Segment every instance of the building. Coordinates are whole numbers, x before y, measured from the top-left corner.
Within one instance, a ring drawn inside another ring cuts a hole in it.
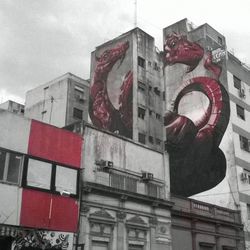
[[[63,127],[68,125],[74,122],[83,120],[87,121],[88,117],[88,106],[89,86],[89,82],[71,73],[67,73],[47,83],[41,85],[31,90],[26,93],[25,108],[25,116],[34,119],[59,127]]]
[[[241,211],[242,221],[244,225],[246,244],[246,249],[250,249],[249,224],[250,215],[249,182],[250,158],[249,149],[250,129],[249,110],[250,98],[249,94],[250,78],[250,70],[233,55],[226,51],[226,41],[224,36],[207,24],[196,27],[184,19],[164,29],[164,54],[165,66],[164,70],[166,93],[166,111],[165,122],[167,137],[166,148],[170,155],[170,166],[171,192],[179,195],[190,196],[194,199]]]
[[[85,125],[83,135],[84,141],[83,154],[82,158],[84,167],[82,179],[83,179],[81,190],[82,194],[80,218],[79,237],[76,245],[85,250],[109,249],[110,250],[128,250],[141,249],[146,250],[153,249],[161,250],[171,249],[171,234],[170,230],[171,226],[170,209],[172,204],[169,200],[169,177],[167,156],[124,137],[111,133],[107,131],[98,129],[89,125]]]
[[[58,249],[73,250],[74,236],[78,229],[79,204],[78,200],[79,196],[79,188],[78,190],[81,161],[82,138],[76,134],[38,121],[32,120],[5,110],[0,109],[0,197],[1,201],[0,206],[0,243],[1,249],[7,250],[44,249],[48,250],[53,249]]]
[[[0,108],[6,110],[7,110],[14,113],[18,114],[22,114],[23,116],[24,112],[24,105],[13,101],[11,100],[9,100],[5,102],[0,104]]]
[[[189,250],[193,249],[208,250],[216,249],[229,250],[241,250],[245,249],[244,235],[243,226],[241,222],[241,216],[239,211],[232,210],[199,201],[176,196],[172,196],[171,200],[174,204],[171,214],[172,230],[172,248],[176,250]]]
[[[162,126],[163,118],[164,96],[164,89],[162,73],[162,64],[159,50],[155,47],[154,38],[138,28],[136,28],[108,42],[97,47],[91,57],[91,80],[89,113],[92,123],[99,128],[104,129],[131,138],[136,142],[138,142],[157,150],[162,150],[163,127]]]

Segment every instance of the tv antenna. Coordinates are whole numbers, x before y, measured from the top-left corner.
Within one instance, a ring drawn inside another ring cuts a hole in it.
[[[137,0],[134,0],[134,26],[136,29],[137,25]]]

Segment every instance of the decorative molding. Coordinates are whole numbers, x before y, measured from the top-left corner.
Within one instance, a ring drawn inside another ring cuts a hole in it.
[[[123,211],[117,211],[117,215],[116,213],[117,218],[119,221],[123,221],[126,217],[126,213]]]

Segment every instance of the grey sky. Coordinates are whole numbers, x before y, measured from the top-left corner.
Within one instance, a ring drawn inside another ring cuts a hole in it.
[[[24,102],[26,91],[51,80],[67,72],[75,74],[88,80],[90,69],[90,54],[98,45],[127,31],[134,27],[134,0],[0,0],[0,20],[1,28],[0,51],[0,103],[8,99]],[[165,0],[137,0],[137,25],[148,33],[156,38],[156,44],[161,50],[162,46],[162,29],[167,26],[186,17],[197,26],[207,23],[224,35],[227,39],[228,50],[233,50],[236,56],[244,62],[250,64],[250,30],[249,26],[250,20],[249,10],[250,4],[249,0],[230,1],[222,0],[214,0],[204,1],[192,0],[188,1],[184,0],[169,1]]]

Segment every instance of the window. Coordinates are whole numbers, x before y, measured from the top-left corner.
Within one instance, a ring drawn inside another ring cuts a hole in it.
[[[140,107],[138,107],[138,117],[142,119],[144,119],[145,115],[145,109],[144,109]]]
[[[149,114],[151,117],[152,113],[152,110],[149,110]]]
[[[163,96],[163,101],[167,100],[166,99],[166,95],[165,97],[166,94],[164,90],[162,94]]]
[[[239,135],[240,143],[241,150],[242,149],[246,151],[250,152],[250,140],[243,136]]]
[[[154,62],[154,70],[159,71],[160,69],[160,68],[157,63],[158,62]]]
[[[129,244],[128,250],[143,250],[144,248],[144,246],[143,245],[139,245]]]
[[[30,157],[27,161],[27,167],[24,178],[24,185],[30,187],[46,190],[53,192],[57,192],[63,195],[67,195],[68,196],[73,195],[77,195],[77,191],[78,171],[75,169],[54,164],[50,162],[41,161]]]
[[[141,143],[145,144],[145,140],[146,138],[145,134],[139,133],[138,134],[138,141]]]
[[[145,68],[145,59],[141,58],[143,57],[138,56],[138,65],[143,68]]]
[[[249,221],[250,219],[250,204],[247,204],[247,217]]]
[[[73,110],[73,117],[78,119],[82,120],[83,115],[83,111],[79,109],[75,108]]]
[[[157,113],[156,114],[156,119],[160,120],[161,119],[161,115]]]
[[[160,90],[156,87],[154,87],[154,91],[156,95],[160,96]]]
[[[27,185],[29,186],[38,188],[47,189],[47,190],[51,189],[51,181],[52,165],[53,164],[49,163],[33,159],[29,159],[28,163],[27,180]]]
[[[149,141],[152,145],[154,143],[153,136],[149,136]]]
[[[234,87],[237,89],[241,89],[241,80],[237,77],[234,75],[233,77]]]
[[[159,197],[159,195],[160,187],[157,185],[153,183],[150,183],[150,181],[147,185],[147,195],[155,197]]]
[[[149,91],[153,90],[152,89],[152,86],[149,85],[148,89],[149,87]]]
[[[79,102],[84,102],[84,89],[82,87],[76,86],[74,88],[74,93],[75,99]]]
[[[236,105],[236,110],[237,116],[241,118],[243,120],[245,120],[245,115],[244,108],[243,108],[237,104]]]
[[[92,246],[91,250],[108,250],[108,242],[96,241],[92,241]]]
[[[136,179],[132,177],[119,174],[113,173],[111,173],[110,176],[110,181],[111,187],[113,187],[119,189],[126,190],[132,192],[137,192],[137,179]]]
[[[155,140],[157,145],[161,145],[161,140],[157,138]]]
[[[138,82],[138,90],[142,91],[143,92],[144,92],[146,87],[144,83],[139,81]]]
[[[221,46],[223,43],[223,41],[221,37],[218,37],[218,42]]]
[[[0,149],[0,181],[3,181],[9,183],[18,184],[20,179],[22,163],[23,161],[23,156],[20,154],[9,152],[2,149]]]
[[[148,61],[148,65],[150,68],[152,64],[151,61]]]
[[[56,175],[55,186],[55,190],[61,193],[64,191],[68,192],[68,193],[76,195],[77,191],[76,183],[77,177],[77,172],[76,170],[60,166],[57,165],[56,168]]]

